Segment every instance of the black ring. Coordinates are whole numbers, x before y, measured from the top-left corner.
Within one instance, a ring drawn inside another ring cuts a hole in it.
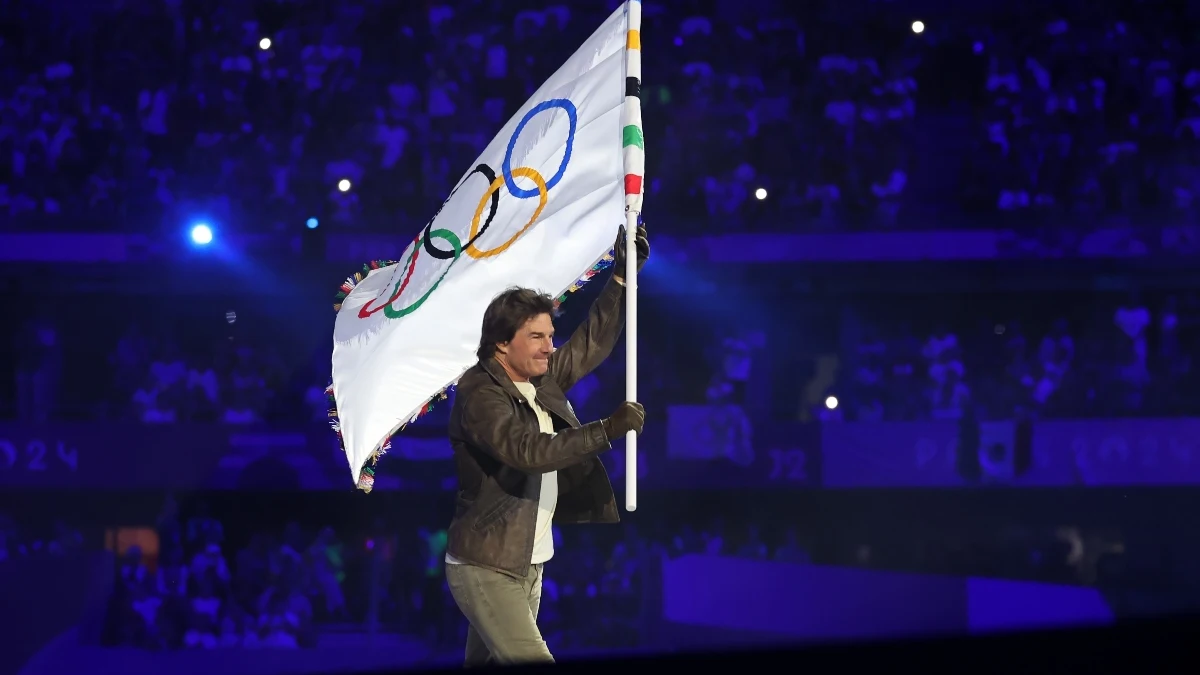
[[[489,187],[497,178],[495,171],[485,164],[479,164],[452,190],[450,194],[427,224],[422,236],[424,249],[431,257],[442,260],[454,259],[456,253],[452,250],[447,251],[436,247],[433,243],[430,235],[432,225],[444,207],[473,174],[479,173],[487,179]],[[494,190],[491,194],[488,215],[484,223],[476,234],[462,247],[464,251],[475,243],[487,230],[497,213],[499,200],[499,190]]]

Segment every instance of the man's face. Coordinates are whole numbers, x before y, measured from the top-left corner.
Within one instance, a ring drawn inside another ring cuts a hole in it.
[[[497,348],[514,379],[525,380],[546,374],[548,368],[548,360],[554,350],[553,342],[554,328],[550,314],[540,314],[530,319],[518,329],[512,341],[498,344]]]

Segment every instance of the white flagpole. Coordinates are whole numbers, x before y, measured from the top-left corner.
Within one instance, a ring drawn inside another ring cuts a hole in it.
[[[626,55],[626,72],[625,127],[635,127],[637,142],[631,142],[630,134],[623,132],[623,156],[626,191],[626,268],[625,272],[626,318],[626,401],[637,402],[637,338],[638,334],[637,307],[637,264],[638,258],[636,240],[638,217],[642,210],[643,183],[645,164],[640,102],[641,64],[641,42],[640,38],[641,0],[627,0],[628,32]],[[637,433],[631,431],[626,435],[625,493],[627,511],[632,512],[637,509]],[[629,91],[631,81],[638,91]]]
[[[627,268],[625,280],[626,288],[626,401],[637,401],[637,269],[636,231],[638,214],[628,210],[626,226],[627,235],[626,246],[626,254]],[[625,469],[626,509],[631,512],[637,509],[637,432],[629,431],[626,437],[626,464]]]

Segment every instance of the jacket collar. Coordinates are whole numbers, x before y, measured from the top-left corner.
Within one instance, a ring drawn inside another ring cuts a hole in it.
[[[511,378],[495,358],[487,358],[479,362],[480,367],[502,388],[513,397],[520,401],[524,401],[524,397],[515,385]],[[541,377],[537,377],[530,380],[536,389],[540,389]]]

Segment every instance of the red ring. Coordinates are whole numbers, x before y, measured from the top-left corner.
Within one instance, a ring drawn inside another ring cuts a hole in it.
[[[414,246],[414,250],[409,260],[408,268],[404,278],[395,290],[391,297],[384,303],[373,309],[369,309],[371,302],[380,298],[378,296],[361,307],[358,314],[359,318],[365,319],[396,301],[402,295],[414,272],[416,263],[420,252],[419,239],[420,241],[420,235],[413,239]]]

